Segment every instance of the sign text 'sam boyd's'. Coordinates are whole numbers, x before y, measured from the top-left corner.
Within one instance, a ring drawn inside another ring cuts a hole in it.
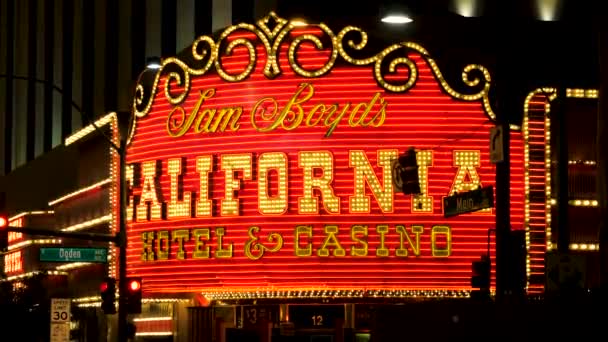
[[[470,289],[470,263],[486,250],[487,230],[495,225],[494,209],[444,219],[441,199],[453,193],[495,184],[495,170],[489,159],[488,133],[494,116],[488,102],[489,74],[481,65],[466,66],[461,93],[450,87],[427,52],[419,45],[408,43],[391,46],[364,59],[352,59],[354,48],[364,49],[365,33],[351,26],[336,34],[323,24],[298,29],[272,13],[277,27],[267,27],[268,17],[256,24],[230,27],[216,40],[204,36],[194,42],[191,57],[167,59],[152,83],[140,86],[134,106],[137,118],[128,149],[128,176],[131,187],[128,211],[128,273],[144,277],[144,292],[255,293],[262,290],[287,295],[288,291],[365,291],[399,290],[409,292],[436,290],[438,295]],[[416,147],[422,195],[413,197],[393,192],[390,162],[410,146]],[[524,195],[523,134],[514,130],[512,141],[512,226],[523,228]]]

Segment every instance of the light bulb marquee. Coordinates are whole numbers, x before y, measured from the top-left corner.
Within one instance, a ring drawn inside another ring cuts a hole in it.
[[[382,295],[464,294],[470,290],[471,263],[487,250],[488,229],[495,226],[494,209],[444,219],[442,201],[446,195],[495,184],[495,168],[489,157],[489,133],[494,115],[489,105],[490,73],[481,65],[468,65],[463,72],[463,94],[447,84],[435,61],[422,46],[409,42],[392,45],[370,57],[361,58],[368,36],[359,28],[348,26],[337,34],[324,24],[300,27],[272,13],[255,25],[241,24],[227,28],[216,40],[203,35],[193,43],[191,55],[165,59],[152,82],[138,84],[133,109],[136,115],[127,153],[127,180],[131,189],[128,200],[128,275],[142,277],[145,295],[184,292],[208,294],[212,298],[263,297],[268,293],[289,298],[295,293],[348,293]],[[525,195],[524,141],[522,131],[511,131],[511,217],[513,229],[524,229]],[[422,195],[411,197],[393,190],[390,162],[412,145],[417,149]],[[489,244],[494,263],[494,239]]]

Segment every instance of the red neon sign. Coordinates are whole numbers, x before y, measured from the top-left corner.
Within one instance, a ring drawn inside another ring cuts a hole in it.
[[[249,78],[239,82],[227,82],[215,73],[193,77],[191,90],[181,103],[170,104],[165,96],[165,78],[161,78],[149,112],[137,120],[135,133],[128,150],[129,178],[133,189],[128,212],[128,274],[145,278],[144,292],[207,292],[397,290],[426,290],[457,291],[470,289],[471,263],[487,250],[488,229],[495,226],[494,210],[443,218],[442,198],[456,192],[495,184],[495,168],[489,161],[489,131],[493,125],[480,101],[462,101],[447,94],[427,58],[416,52],[408,55],[417,70],[415,86],[404,92],[391,92],[378,85],[369,68],[350,65],[335,65],[326,75],[316,78],[304,78],[286,66],[275,80],[264,76],[264,51],[258,47],[258,61]],[[412,199],[391,189],[391,161],[412,145],[417,151],[423,195]],[[522,229],[524,214],[524,152],[522,133],[514,131],[511,139],[512,186],[511,191],[512,227]],[[300,49],[298,62],[312,69],[323,65],[329,54],[304,44]],[[230,57],[221,57],[227,71],[236,75],[250,59],[247,50],[236,48]],[[278,65],[289,65],[287,44],[279,52]],[[490,246],[493,261],[494,241]]]

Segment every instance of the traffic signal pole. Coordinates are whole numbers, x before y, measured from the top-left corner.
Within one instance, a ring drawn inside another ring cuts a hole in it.
[[[496,75],[495,87],[497,98],[496,126],[501,126],[502,130],[503,161],[496,163],[496,172],[495,185],[496,189],[495,202],[496,210],[495,214],[496,268],[495,272],[496,280],[496,298],[498,302],[502,301],[508,291],[509,249],[510,229],[510,129],[508,117],[515,113],[509,113],[510,109],[517,108],[511,104],[510,93],[509,89],[511,81],[509,66],[511,62],[510,56],[513,52],[508,43],[512,38],[508,37],[507,28],[511,26],[499,18],[499,25],[497,35],[502,38],[496,40],[500,42],[496,50]],[[507,25],[501,28],[501,23]]]
[[[126,269],[126,247],[127,243],[126,238],[126,206],[127,208],[126,180],[125,176],[126,172],[126,146],[127,136],[121,136],[120,146],[117,151],[120,157],[119,187],[119,230],[117,235],[118,239],[119,253],[119,268],[118,283],[119,287],[118,310],[118,342],[127,342],[127,310],[125,301],[127,292]]]

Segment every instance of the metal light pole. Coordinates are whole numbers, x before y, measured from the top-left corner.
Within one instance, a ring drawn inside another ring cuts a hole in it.
[[[125,175],[126,163],[126,146],[128,135],[121,132],[120,145],[117,151],[119,155],[119,227],[117,239],[119,250],[119,263],[118,267],[119,271],[118,287],[119,291],[118,304],[118,342],[127,342],[127,314],[125,300],[127,291],[125,278],[127,274],[126,269],[126,247],[127,243],[126,234],[126,183]]]
[[[127,229],[126,222],[127,194],[126,171],[126,156],[128,139],[134,118],[134,112],[132,111],[124,113],[117,113],[117,122],[119,127],[120,137],[119,146],[113,145],[119,155],[119,228],[117,236],[117,240],[119,249],[118,278],[118,288],[119,292],[118,303],[118,342],[127,342],[127,337],[128,315],[125,301],[128,285],[126,281],[127,275],[126,269],[127,265],[126,255],[127,247],[127,242],[126,233]],[[155,71],[161,67],[160,58],[149,58],[146,62],[146,67],[139,75],[135,84],[135,88],[140,82],[144,74],[148,71]],[[133,97],[135,99],[135,91]]]

